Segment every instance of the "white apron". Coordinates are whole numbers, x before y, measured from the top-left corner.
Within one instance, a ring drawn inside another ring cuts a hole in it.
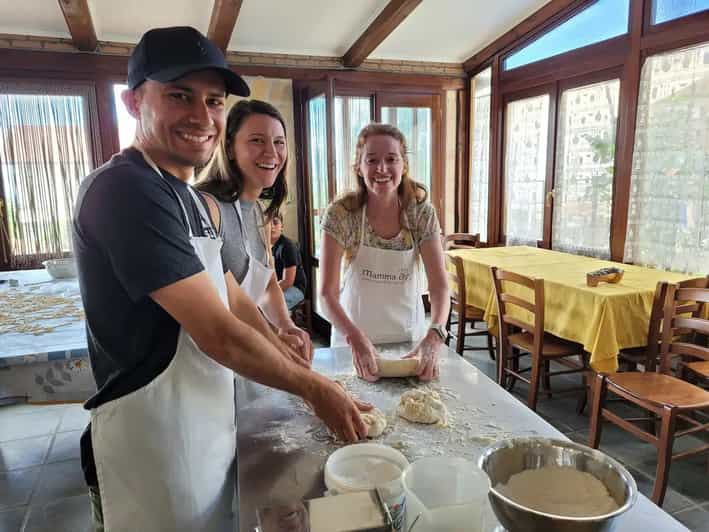
[[[234,389],[233,372],[204,354],[185,330],[180,328],[175,355],[166,369],[146,386],[91,410],[92,440],[106,532],[232,532],[235,528],[232,506],[235,492],[234,464],[236,452]],[[223,300],[227,305],[227,292],[220,255],[221,239],[216,237],[202,204],[190,187],[191,193],[200,211],[203,227],[209,227],[210,237],[194,236],[184,204],[177,194],[189,231],[191,243]],[[147,162],[162,176],[154,163],[145,156]]]
[[[413,341],[417,341],[425,335],[426,327],[417,259],[418,251],[416,242],[411,250],[386,250],[365,245],[366,204],[362,213],[359,250],[343,274],[343,283],[340,295],[340,303],[348,316],[374,344]],[[346,338],[333,326],[331,338],[331,347],[347,346]]]
[[[258,261],[251,253],[250,246],[243,216],[241,211],[239,199],[234,204],[240,224],[242,237],[248,260],[248,265],[246,274],[240,285],[241,287],[252,300],[255,304],[259,305],[265,294],[268,285],[272,277],[274,270]],[[258,209],[258,204],[253,206]]]

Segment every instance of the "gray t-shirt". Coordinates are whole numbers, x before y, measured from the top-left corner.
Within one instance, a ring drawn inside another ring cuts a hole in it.
[[[220,223],[219,234],[224,241],[222,249],[222,260],[226,269],[232,272],[237,282],[241,283],[245,276],[249,265],[246,244],[254,258],[265,265],[269,264],[266,246],[264,240],[263,230],[264,223],[261,207],[255,202],[240,200],[241,210],[248,242],[243,242],[241,226],[234,203],[223,202],[215,198],[220,212]]]

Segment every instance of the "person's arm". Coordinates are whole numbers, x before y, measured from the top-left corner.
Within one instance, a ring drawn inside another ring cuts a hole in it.
[[[124,165],[96,177],[85,194],[77,216],[77,231],[105,254],[118,281],[134,302],[150,296],[171,315],[190,333],[199,347],[214,359],[250,378],[298,394],[312,404],[315,412],[334,430],[350,440],[357,440],[357,434],[365,435],[366,431],[356,410],[357,406],[337,385],[312,371],[297,365],[285,356],[258,331],[236,318],[222,302],[191,243],[181,208],[167,184],[156,176],[149,178],[139,169]]]
[[[442,324],[446,323],[450,307],[450,298],[442,248],[440,238],[434,237],[420,243],[420,254],[423,260],[429,288],[429,297],[431,305],[431,324]],[[429,329],[426,334],[408,356],[415,356],[419,357],[418,375],[421,380],[427,381],[437,377],[438,368],[438,354],[444,342],[437,332]]]
[[[279,286],[283,292],[294,285],[296,274],[297,266],[291,266],[287,267],[284,267],[282,274],[283,278],[278,281]]]
[[[322,282],[319,294],[321,305],[332,326],[343,332],[348,344],[352,347],[353,361],[358,375],[366,380],[373,381],[378,379],[376,359],[377,352],[370,340],[356,324],[348,317],[339,300],[340,290],[340,270],[344,251],[341,245],[327,232],[323,231],[322,235],[320,259],[319,264]]]
[[[311,404],[315,413],[340,437],[348,441],[354,441],[367,434],[367,430],[352,399],[335,383],[317,373],[301,367],[280,353],[276,347],[259,332],[239,319],[223,305],[215,287],[206,272],[201,272],[152,292],[150,296],[176,320],[190,335],[200,349],[219,363],[254,381],[298,395]]]
[[[450,305],[450,299],[447,275],[445,267],[444,256],[440,239],[436,238],[431,238],[420,244],[420,253],[423,260],[429,291],[429,297],[431,305],[431,323],[436,324],[445,324],[449,315]]]
[[[294,285],[297,267],[299,263],[299,255],[300,251],[294,243],[285,237],[282,237],[283,242],[281,255],[282,265],[282,278],[278,281],[282,291],[285,291],[289,288]]]
[[[274,272],[268,284],[260,306],[267,318],[274,326],[278,328],[281,334],[291,337],[289,344],[296,347],[301,357],[309,363],[312,360],[313,352],[312,342],[308,333],[295,325],[290,316],[283,293],[278,283]]]
[[[305,357],[301,352],[303,342],[298,338],[290,339],[290,337],[282,338],[275,334],[272,328],[266,320],[257,306],[239,285],[231,271],[226,271],[225,278],[228,292],[229,308],[236,317],[258,331],[275,346],[287,356],[297,363],[308,368],[312,359],[312,353]]]

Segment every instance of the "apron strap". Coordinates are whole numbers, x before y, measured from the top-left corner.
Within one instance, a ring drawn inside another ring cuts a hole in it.
[[[187,184],[188,190],[193,200],[197,207],[199,214],[202,227],[203,235],[207,235],[210,239],[217,239],[217,234],[211,222],[211,219],[206,211],[204,205],[191,185]]]
[[[366,202],[364,203],[362,210],[361,220],[360,227],[360,240],[359,244],[360,248],[364,243],[365,231],[366,207],[367,207]]]
[[[190,239],[194,237],[186,208],[181,198],[175,189],[165,177],[154,161],[140,148],[134,145],[134,146],[142,155],[147,164],[148,164],[169,187],[177,200],[181,208],[183,214],[184,220]]]
[[[247,256],[251,260],[256,260],[251,254],[249,238],[246,232],[245,221],[240,205],[240,200],[237,199],[233,204],[234,208],[236,211],[240,224],[240,228],[242,239]],[[263,231],[259,228],[257,228],[263,245],[266,250],[266,256],[268,261],[270,247],[265,243]],[[255,200],[254,210],[255,208],[263,220],[263,212],[259,203]]]

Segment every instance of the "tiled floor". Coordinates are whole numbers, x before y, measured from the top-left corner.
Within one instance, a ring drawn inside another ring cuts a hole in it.
[[[709,532],[709,459],[706,453],[672,463],[667,493],[663,508],[691,530],[698,532]],[[640,491],[647,496],[651,495],[657,463],[655,448],[611,424],[604,422],[601,439],[601,450],[621,462],[634,477]],[[576,397],[571,396],[548,399],[542,395],[537,408],[538,413],[572,440],[587,445],[589,433],[589,406],[583,415],[576,415]],[[489,376],[495,380],[495,365],[486,351],[465,351],[465,358]],[[691,436],[682,438],[675,443],[674,452],[709,443],[709,433],[699,439]],[[640,417],[642,412],[622,403],[611,403],[609,408],[626,417]],[[552,389],[578,385],[571,376],[563,376],[552,380]],[[513,395],[526,403],[527,383],[517,383]],[[469,338],[468,345],[483,345],[484,338]]]
[[[0,407],[0,532],[88,532],[90,528],[90,509],[79,461],[79,437],[88,419],[88,413],[79,405],[47,406],[14,405]],[[709,532],[709,477],[706,455],[673,463],[664,508],[693,531]],[[647,495],[651,492],[656,464],[654,448],[614,427],[605,424],[600,449],[624,463],[635,478],[640,490]],[[588,437],[588,415],[575,415],[576,398],[541,398],[538,412],[572,439],[586,444]],[[490,376],[494,375],[494,365],[485,351],[466,352],[465,358]],[[516,386],[516,395],[522,399],[526,392],[523,383]]]
[[[88,412],[79,405],[38,406],[30,405],[0,406],[0,532],[86,532],[90,530],[90,508],[80,465],[79,448],[79,437],[88,420]]]

